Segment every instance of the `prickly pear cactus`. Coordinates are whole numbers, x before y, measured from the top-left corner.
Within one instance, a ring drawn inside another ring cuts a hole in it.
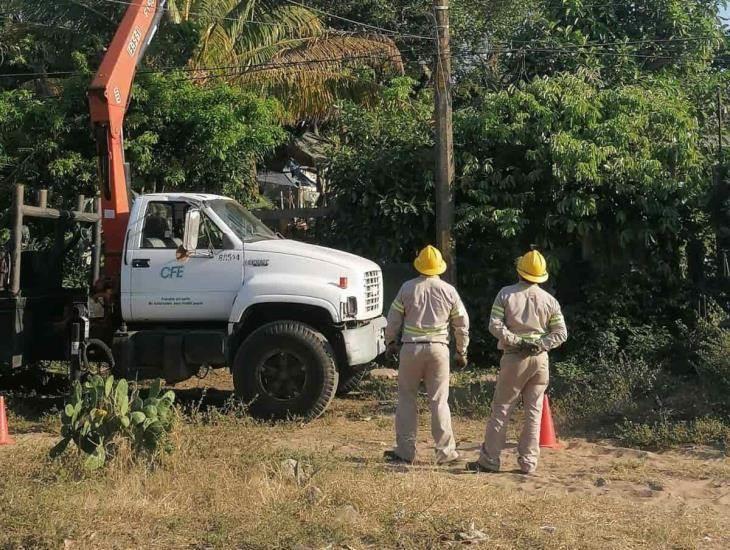
[[[104,378],[96,375],[82,384],[76,381],[62,413],[62,439],[51,451],[51,456],[57,456],[63,453],[72,440],[86,456],[85,467],[92,470],[102,467],[113,454],[120,437],[129,439],[134,450],[151,452],[165,447],[167,434],[171,431],[175,414],[174,402],[175,392],[168,391],[161,395],[162,380],[154,381],[143,399],[138,388],[130,389],[126,379],[116,381],[111,375]]]

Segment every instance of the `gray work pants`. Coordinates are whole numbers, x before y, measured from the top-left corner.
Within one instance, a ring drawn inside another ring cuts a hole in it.
[[[539,442],[543,397],[549,381],[549,365],[547,352],[534,356],[517,353],[505,353],[500,362],[500,370],[493,399],[491,415],[487,423],[484,442],[481,448],[479,463],[485,468],[497,471],[500,467],[500,457],[505,441],[508,421],[521,394],[525,413],[524,423],[517,448],[519,466],[523,472],[530,473],[536,469],[540,453]]]
[[[447,460],[453,458],[456,453],[448,402],[449,388],[449,347],[444,344],[405,344],[401,347],[398,380],[398,402],[395,421],[396,435],[396,454],[402,458],[409,461],[415,459],[418,422],[417,397],[421,380],[425,382],[431,416],[431,430],[435,445],[437,460]]]

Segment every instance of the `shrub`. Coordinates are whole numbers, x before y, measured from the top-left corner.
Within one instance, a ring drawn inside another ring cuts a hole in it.
[[[144,400],[136,387],[130,392],[128,383],[124,378],[115,382],[112,375],[105,378],[94,376],[83,384],[75,382],[70,396],[61,414],[62,428],[62,439],[51,451],[51,456],[59,456],[72,440],[81,452],[87,455],[84,462],[85,467],[91,470],[104,466],[108,457],[112,457],[121,439],[128,439],[134,452],[153,452],[164,446],[167,434],[171,431],[174,415],[174,392],[168,391],[160,395],[162,380],[154,381]]]
[[[727,399],[728,391],[730,391],[730,331],[702,322],[697,332],[702,337],[699,341],[698,360],[696,364],[696,368],[701,379],[705,386],[722,395]]]
[[[601,356],[592,361],[585,359],[581,361],[570,360],[555,363],[551,370],[551,390],[560,400],[560,411],[565,417],[575,420],[583,419],[600,421],[607,416],[624,415],[636,406],[641,398],[651,392],[660,370],[640,358],[630,358],[623,352],[615,355]]]
[[[629,446],[653,449],[664,449],[674,446],[692,444],[720,446],[727,453],[730,448],[730,425],[717,418],[711,417],[705,417],[690,421],[672,421],[664,419],[651,423],[638,423],[626,420],[616,428],[616,436],[622,443]]]

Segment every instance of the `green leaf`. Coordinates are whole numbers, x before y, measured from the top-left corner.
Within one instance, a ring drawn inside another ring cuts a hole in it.
[[[100,468],[104,466],[106,459],[106,453],[103,444],[98,444],[94,452],[88,455],[84,463],[84,467],[88,470],[92,471]]]
[[[163,395],[161,399],[169,402],[170,403],[174,403],[175,399],[175,395],[174,391],[170,390],[167,390]]]
[[[82,387],[79,381],[74,381],[72,391],[72,403],[75,405],[81,401],[82,397]]]
[[[153,380],[150,387],[148,394],[148,398],[156,398],[159,396],[162,386],[162,379],[158,378]]]
[[[156,435],[161,435],[164,430],[163,426],[162,425],[159,421],[155,420],[145,429],[148,431],[155,434]]]
[[[130,419],[132,423],[132,424],[136,425],[141,424],[146,420],[146,416],[143,412],[139,411],[131,412]]]
[[[143,401],[139,396],[135,396],[132,401],[131,404],[131,410],[135,411],[139,411],[143,409],[144,405]]]
[[[66,404],[65,408],[64,409],[64,415],[69,418],[73,417],[75,411],[74,407],[70,404]]]
[[[104,388],[104,393],[105,397],[110,398],[114,383],[114,378],[111,374],[106,378]]]
[[[120,422],[123,427],[125,428],[129,428],[130,424],[130,417],[126,416],[121,416],[120,418]]]
[[[49,452],[49,456],[52,458],[56,458],[64,453],[71,439],[70,437],[65,437],[59,441]]]
[[[115,392],[115,403],[117,411],[119,415],[126,415],[129,409],[128,384],[125,379],[121,379],[117,384]]]

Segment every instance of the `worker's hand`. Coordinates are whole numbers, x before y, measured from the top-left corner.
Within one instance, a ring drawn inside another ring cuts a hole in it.
[[[468,360],[466,354],[463,354],[457,353],[455,359],[455,364],[456,368],[461,369],[466,367],[468,362]]]
[[[396,342],[391,342],[387,347],[385,354],[386,359],[390,361],[395,361],[398,357],[400,349]]]
[[[522,340],[519,345],[519,349],[524,352],[530,355],[539,355],[542,351],[541,347],[537,343],[524,340]]]

